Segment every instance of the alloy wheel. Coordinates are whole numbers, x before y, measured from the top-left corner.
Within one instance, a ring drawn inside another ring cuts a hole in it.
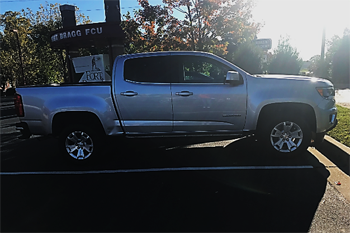
[[[272,145],[277,151],[286,153],[294,151],[299,148],[303,140],[303,133],[301,127],[297,124],[293,122],[287,121],[279,123],[275,126],[271,132],[270,137],[270,141]]]
[[[94,146],[92,138],[85,132],[81,131],[72,131],[66,138],[65,143],[65,147],[69,155],[73,158],[79,160],[84,160],[88,158],[93,152]]]

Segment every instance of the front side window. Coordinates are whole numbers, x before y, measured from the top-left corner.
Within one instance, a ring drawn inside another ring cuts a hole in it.
[[[164,56],[155,56],[153,57],[146,57],[129,59],[125,61],[124,66],[124,79],[130,81],[138,82],[161,83],[170,83],[171,81],[170,73],[169,69],[168,58]]]
[[[221,64],[221,63],[209,58],[202,57],[196,56],[184,56],[177,59],[179,62],[180,74],[179,72],[180,77],[179,82],[182,83],[224,83],[225,81],[227,72],[231,69],[225,65]]]

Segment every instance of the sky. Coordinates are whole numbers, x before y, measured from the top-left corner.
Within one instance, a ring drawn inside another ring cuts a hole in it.
[[[255,0],[256,4],[252,12],[252,20],[264,24],[258,35],[258,38],[272,38],[272,50],[276,47],[281,36],[290,38],[291,45],[296,48],[300,56],[304,60],[309,60],[312,56],[321,54],[322,33],[324,26],[326,30],[326,40],[330,39],[335,35],[342,36],[345,28],[350,28],[350,0]],[[95,23],[105,21],[103,0],[46,0],[50,3],[68,4],[75,5]],[[34,11],[38,9],[40,5],[45,3],[45,0],[0,0],[0,13],[2,14],[7,11],[17,11],[28,7]],[[140,9],[137,0],[120,0],[122,12],[123,15],[128,11],[132,12],[135,9]],[[149,0],[150,4],[161,4],[163,0]]]

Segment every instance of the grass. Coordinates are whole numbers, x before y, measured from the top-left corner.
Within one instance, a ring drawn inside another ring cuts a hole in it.
[[[345,145],[349,147],[350,147],[350,109],[337,105],[338,111],[337,117],[338,121],[338,123],[336,127],[332,130],[327,133],[330,136]]]

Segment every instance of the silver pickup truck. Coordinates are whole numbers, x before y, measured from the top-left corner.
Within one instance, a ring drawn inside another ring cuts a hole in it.
[[[331,82],[323,79],[281,75],[251,75],[227,61],[212,54],[200,52],[158,52],[118,56],[114,63],[112,78],[110,82],[53,85],[24,87],[17,88],[15,99],[16,110],[21,122],[17,125],[17,129],[22,131],[25,138],[31,135],[52,135],[59,138],[60,147],[68,157],[81,161],[95,157],[96,152],[103,146],[105,136],[123,135],[129,137],[215,136],[227,136],[238,137],[248,135],[256,135],[259,142],[273,153],[281,155],[296,155],[308,148],[311,142],[317,143],[322,141],[325,133],[335,127],[337,111],[334,96],[334,88]]]

